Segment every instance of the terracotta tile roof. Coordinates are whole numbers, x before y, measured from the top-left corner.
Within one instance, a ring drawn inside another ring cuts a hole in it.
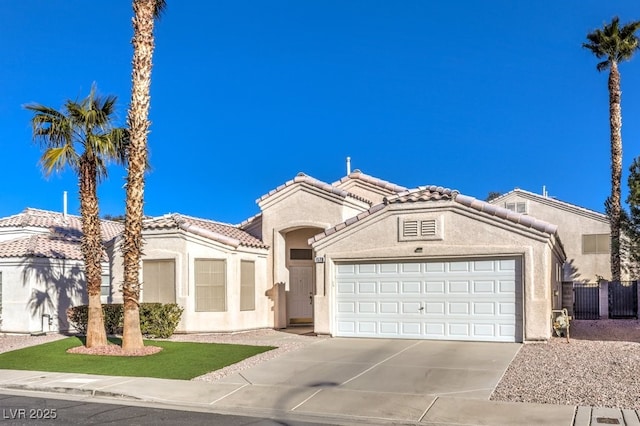
[[[79,241],[74,238],[68,238],[44,234],[40,234],[27,237],[4,241],[0,242],[0,258],[18,257],[22,258],[27,257],[32,257],[73,260],[83,260]],[[106,253],[103,259],[106,260]]]
[[[343,198],[352,198],[366,203],[372,205],[371,201],[365,199],[365,198],[344,190],[325,182],[319,180],[300,172],[295,178],[286,182],[259,198],[256,202],[260,202],[281,191],[295,184],[306,184],[319,189]]]
[[[390,192],[394,192],[396,193],[406,191],[407,189],[406,187],[395,184],[363,173],[360,170],[356,169],[347,176],[342,178],[338,181],[333,184],[335,186],[348,181],[356,179],[361,180],[368,183],[386,190]]]
[[[442,201],[454,201],[465,206],[484,213],[545,233],[557,235],[557,226],[534,218],[527,215],[516,213],[508,209],[499,207],[484,201],[460,194],[457,190],[453,190],[438,186],[430,185],[432,186],[423,186],[410,190],[404,191],[392,196],[386,197],[383,202],[358,215],[343,222],[316,235],[308,240],[309,245],[331,235],[375,213],[384,209],[388,204],[403,203]]]
[[[385,198],[384,203],[386,204],[410,202],[422,201],[445,200],[449,200],[453,199],[458,195],[458,191],[433,185],[428,186],[421,186],[417,188],[400,192],[398,194],[391,196]]]
[[[163,216],[147,219],[143,222],[143,230],[157,230],[180,229],[228,245],[235,247],[242,246],[256,248],[269,248],[262,241],[254,237],[237,226],[204,219],[196,218],[179,214],[168,214]]]
[[[495,204],[503,200],[511,194],[516,194],[528,199],[532,199],[541,203],[553,206],[560,209],[596,219],[604,222],[609,223],[609,219],[607,215],[596,211],[563,201],[559,200],[555,198],[538,194],[517,188],[500,196],[490,201],[491,204]]]
[[[82,235],[80,216],[66,215],[61,213],[37,209],[27,208],[21,213],[0,219],[0,228],[13,228],[17,231],[29,229],[37,234],[26,237],[12,239],[0,242],[0,257],[4,258],[11,257],[42,257],[59,259],[82,260],[82,255],[80,247]],[[123,231],[123,224],[116,222],[102,220],[102,236],[104,244],[111,241]],[[103,252],[103,261],[107,260],[106,252]]]
[[[69,215],[64,215],[58,212],[28,208],[21,213],[3,218],[0,218],[0,228],[40,228],[47,229],[52,233],[62,235],[73,236],[79,239],[82,235],[81,216]],[[102,220],[102,237],[104,242],[110,241],[120,234],[124,230],[124,225],[118,222]]]

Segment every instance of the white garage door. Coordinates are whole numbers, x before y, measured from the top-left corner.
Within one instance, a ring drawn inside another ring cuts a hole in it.
[[[522,340],[521,299],[522,289],[517,259],[483,259],[479,260],[412,263],[353,263],[336,265],[336,284],[335,335],[345,337],[371,337],[515,342]]]

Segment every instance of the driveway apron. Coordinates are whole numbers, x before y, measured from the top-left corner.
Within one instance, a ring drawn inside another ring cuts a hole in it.
[[[221,407],[241,407],[314,414],[331,414],[384,419],[420,421],[438,397],[456,397],[487,400],[519,348],[520,344],[500,343],[402,340],[394,339],[366,339],[332,338],[322,340],[298,351],[288,353],[252,368],[223,378],[218,382],[240,385],[236,391],[216,401],[214,405]]]

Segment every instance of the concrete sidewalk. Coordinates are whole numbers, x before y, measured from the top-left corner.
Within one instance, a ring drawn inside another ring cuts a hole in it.
[[[323,339],[305,348],[285,354],[214,382],[190,381],[10,370],[0,370],[0,392],[41,392],[67,394],[68,398],[150,405],[161,408],[247,415],[263,418],[336,424],[497,425],[539,425],[594,426],[608,424],[640,426],[638,412],[631,410],[489,401],[489,397],[518,348],[516,344],[441,342],[370,339]]]

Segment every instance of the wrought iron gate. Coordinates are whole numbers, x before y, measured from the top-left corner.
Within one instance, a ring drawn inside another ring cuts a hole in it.
[[[599,283],[574,283],[573,291],[574,293],[574,302],[573,311],[575,319],[599,319],[600,315],[599,306]]]
[[[637,281],[624,281],[620,282],[609,282],[608,291],[609,315],[610,318],[637,318],[638,314]]]

